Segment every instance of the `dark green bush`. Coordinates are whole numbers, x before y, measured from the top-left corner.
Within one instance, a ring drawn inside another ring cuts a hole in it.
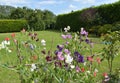
[[[7,32],[18,32],[24,28],[26,29],[27,27],[26,28],[27,24],[27,21],[25,20],[0,20],[0,32],[4,32],[2,33]]]
[[[70,14],[66,14],[58,15],[57,17],[56,26],[55,24],[55,29],[59,30],[64,28],[65,27],[69,25],[70,27],[71,25],[71,31],[76,31],[80,30],[81,27],[84,27],[85,29],[90,31],[91,29],[92,31],[91,27],[101,25],[99,26],[105,27],[106,30],[104,30],[104,28],[99,29],[104,31],[100,31],[99,33],[105,33],[108,28],[106,27],[110,27],[108,25],[104,26],[102,25],[108,24],[112,24],[116,22],[120,21],[120,1],[119,1],[111,4],[105,4],[100,6],[87,8],[79,11],[68,13]],[[119,28],[114,28],[116,31],[116,29],[119,30]],[[118,25],[117,25],[118,27],[120,26]],[[111,28],[110,30],[112,30]]]

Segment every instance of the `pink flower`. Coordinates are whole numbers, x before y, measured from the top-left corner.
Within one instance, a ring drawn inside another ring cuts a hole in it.
[[[11,36],[12,37],[14,38],[15,37],[15,33],[12,33]]]
[[[62,38],[65,39],[67,38],[66,35],[61,35]]]
[[[101,59],[98,57],[97,56],[96,60],[98,63],[99,65],[101,63]]]
[[[93,62],[93,58],[90,56],[88,56],[87,59],[88,61]]]
[[[94,77],[96,77],[97,73],[98,72],[94,72]]]
[[[76,72],[80,72],[80,69],[77,65],[76,68]]]
[[[63,62],[64,58],[62,54],[62,52],[58,52],[57,56],[58,58],[58,60],[62,60]]]

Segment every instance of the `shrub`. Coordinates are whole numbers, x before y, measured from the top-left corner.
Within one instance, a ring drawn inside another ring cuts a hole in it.
[[[17,32],[21,30],[22,28],[26,28],[27,22],[26,20],[0,20],[0,32]]]

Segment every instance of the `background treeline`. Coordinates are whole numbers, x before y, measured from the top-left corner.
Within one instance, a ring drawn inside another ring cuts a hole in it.
[[[107,33],[107,31],[111,31],[120,30],[120,1],[110,4],[106,4],[95,7],[93,5],[92,7],[77,11],[72,11],[72,12],[68,14],[64,14],[56,16],[54,13],[48,10],[33,9],[25,7],[19,8],[21,7],[14,8],[16,7],[0,5],[0,21],[2,25],[0,25],[0,32],[6,32],[20,30],[18,29],[12,29],[10,28],[5,30],[10,30],[8,31],[2,31],[3,27],[2,27],[3,25],[5,29],[5,26],[13,26],[8,23],[4,23],[6,22],[6,19],[13,20],[18,20],[23,21],[21,26],[26,27],[29,25],[30,29],[38,30],[42,30],[51,29],[60,30],[69,25],[70,27],[71,25],[71,31],[76,31],[80,30],[81,27],[83,27],[89,31],[91,33],[95,34],[99,36],[99,35]],[[18,27],[18,23],[16,21],[17,25],[12,28],[20,28],[22,27]],[[11,21],[11,24],[13,24],[13,21]],[[25,21],[26,19],[26,23]],[[3,24],[2,22],[3,20]],[[23,23],[25,24],[22,24]]]
[[[55,29],[59,30],[64,28],[65,27],[69,25],[70,27],[71,25],[71,29],[72,31],[76,31],[80,30],[81,27],[83,27],[87,29],[87,31],[88,29],[90,33],[93,33],[97,35],[100,35],[105,33],[109,30],[113,31],[116,30],[120,30],[120,1],[110,4],[105,4],[100,6],[94,7],[95,6],[88,8],[78,11],[72,12],[68,14],[66,14],[58,15],[57,18],[56,22]]]
[[[16,21],[20,20],[22,21],[23,19],[23,22],[26,20],[28,24],[25,23],[24,25],[26,25],[26,28],[29,24],[30,28],[31,29],[38,30],[42,30],[49,29],[53,28],[55,24],[55,20],[56,18],[55,13],[54,15],[51,11],[47,10],[43,10],[43,11],[39,9],[33,9],[35,10],[25,7],[19,8],[21,7],[14,8],[16,7],[8,6],[0,5],[0,20],[1,20],[0,22],[3,22],[3,23],[6,22],[6,18],[8,21],[8,18],[11,23],[12,21],[13,23],[13,18],[15,23],[15,20],[18,20]],[[15,27],[18,25],[16,24],[17,25],[13,27],[15,28],[22,28],[20,27]],[[7,26],[5,25],[4,25],[1,23],[0,24],[2,24],[2,26]],[[7,27],[8,25],[11,26],[9,25],[11,24],[5,23],[8,24]],[[16,29],[12,29],[14,30],[13,31],[16,30]],[[17,29],[18,31],[20,29]],[[10,31],[12,31],[13,30],[9,30]],[[0,29],[2,28],[1,26]],[[4,31],[7,32],[9,31]],[[11,22],[10,20],[12,20]],[[1,30],[0,32],[2,32]]]

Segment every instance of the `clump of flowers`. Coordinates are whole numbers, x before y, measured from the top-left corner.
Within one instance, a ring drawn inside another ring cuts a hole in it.
[[[83,28],[81,28],[79,32],[75,33],[70,33],[70,26],[68,26],[64,28],[64,32],[61,36],[61,38],[65,41],[62,43],[57,45],[55,50],[49,49],[51,50],[46,49],[46,41],[43,39],[40,40],[38,34],[34,32],[29,32],[28,35],[26,31],[24,28],[21,32],[22,32],[22,36],[23,36],[26,37],[25,39],[25,40],[20,41],[21,38],[16,39],[16,34],[14,33],[11,34],[12,39],[14,44],[16,48],[16,52],[18,60],[17,61],[18,64],[17,65],[12,67],[7,65],[8,68],[17,71],[20,77],[21,83],[31,83],[29,82],[36,83],[42,83],[42,82],[46,83],[51,83],[51,79],[53,82],[54,83],[95,83],[99,81],[95,79],[98,77],[99,68],[98,68],[100,65],[102,60],[100,56],[98,56],[95,52],[94,54],[92,50],[94,47],[94,43],[88,36],[88,32]],[[5,39],[0,45],[0,49],[4,49],[5,47],[10,53],[10,51],[8,48],[9,45],[11,45],[10,38],[5,38]],[[106,73],[103,74],[103,79],[101,82],[105,83],[110,81],[111,79],[111,77]],[[109,55],[110,53],[108,49]],[[27,38],[26,36],[26,33],[27,35]]]

